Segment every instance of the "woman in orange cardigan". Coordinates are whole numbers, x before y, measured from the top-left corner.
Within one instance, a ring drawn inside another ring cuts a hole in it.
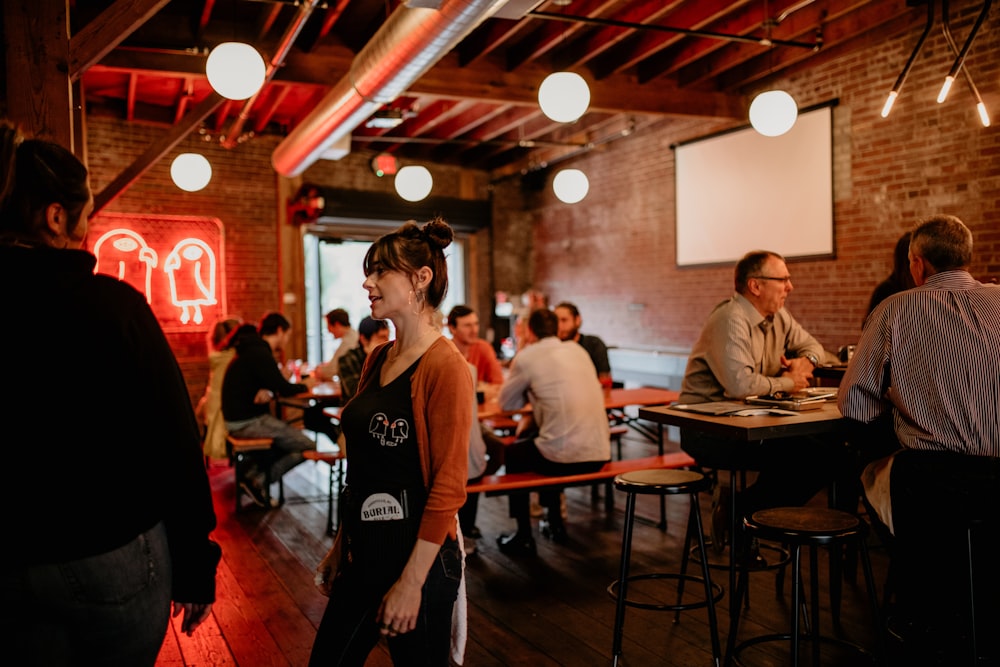
[[[397,339],[375,349],[365,362],[358,391],[340,413],[347,454],[347,486],[342,496],[343,526],[317,572],[317,582],[330,599],[316,637],[310,664],[319,666],[362,666],[381,635],[386,635],[394,665],[449,666],[453,612],[462,576],[462,555],[457,539],[457,510],[464,505],[473,386],[465,360],[452,343],[435,328],[432,317],[447,289],[447,272],[443,250],[452,242],[453,232],[443,220],[435,219],[421,227],[411,221],[376,241],[365,256],[364,269],[373,318],[393,320]]]

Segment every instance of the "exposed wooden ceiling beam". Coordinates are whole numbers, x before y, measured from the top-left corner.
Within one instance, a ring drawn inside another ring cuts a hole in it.
[[[71,37],[68,64],[70,79],[74,81],[89,67],[99,61],[126,38],[136,29],[157,13],[170,0],[118,0]]]

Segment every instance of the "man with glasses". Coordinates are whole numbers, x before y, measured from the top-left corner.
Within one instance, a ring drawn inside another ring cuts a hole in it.
[[[743,399],[749,396],[801,390],[809,386],[813,371],[824,354],[823,346],[796,321],[783,305],[793,286],[784,260],[777,252],[751,251],[737,263],[734,276],[735,294],[714,308],[689,356],[679,402],[688,404]],[[820,490],[827,486],[846,463],[846,452],[841,443],[815,438],[807,444],[796,438],[754,444],[717,438],[698,432],[681,429],[681,446],[704,467],[759,471],[756,481],[737,497],[737,512],[745,517],[762,508],[804,505]],[[729,503],[720,484],[713,506],[713,545],[722,550],[724,529],[730,524],[726,513]]]

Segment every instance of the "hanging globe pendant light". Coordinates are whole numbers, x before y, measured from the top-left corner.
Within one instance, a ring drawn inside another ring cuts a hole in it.
[[[585,80],[578,74],[571,72],[557,72],[547,76],[543,81],[538,92],[539,104],[544,114],[552,120],[566,123],[575,121],[585,113],[590,103],[590,90]]]
[[[749,109],[749,117],[752,127],[762,135],[772,137],[783,135],[793,127],[797,119],[798,111],[795,101],[790,94],[782,90],[770,90],[757,95],[752,102]]]
[[[264,83],[266,75],[266,66],[262,57],[256,49],[248,44],[237,42],[224,42],[215,47],[209,54],[206,64],[206,75],[214,90],[227,99],[238,100],[248,99],[259,91]]]

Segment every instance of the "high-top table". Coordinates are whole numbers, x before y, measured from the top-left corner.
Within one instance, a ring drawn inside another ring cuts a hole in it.
[[[713,415],[681,410],[669,406],[641,407],[638,413],[640,418],[664,425],[670,425],[693,430],[718,437],[747,442],[760,442],[782,438],[808,436],[842,432],[846,430],[848,420],[842,416],[834,401],[827,401],[818,408],[780,415],[764,414],[751,416]],[[734,550],[729,549],[729,589],[732,595],[736,587],[736,566]],[[731,599],[731,615],[738,613],[740,603]],[[733,496],[731,511],[735,511],[735,496]],[[758,406],[746,405],[749,411]]]
[[[764,414],[752,416],[712,415],[680,410],[667,405],[651,407],[640,407],[638,414],[640,418],[660,424],[696,430],[715,436],[737,440],[755,441],[829,433],[843,430],[847,422],[833,401],[827,401],[817,409],[803,410],[791,415],[780,415]],[[747,405],[748,410],[755,407]]]

